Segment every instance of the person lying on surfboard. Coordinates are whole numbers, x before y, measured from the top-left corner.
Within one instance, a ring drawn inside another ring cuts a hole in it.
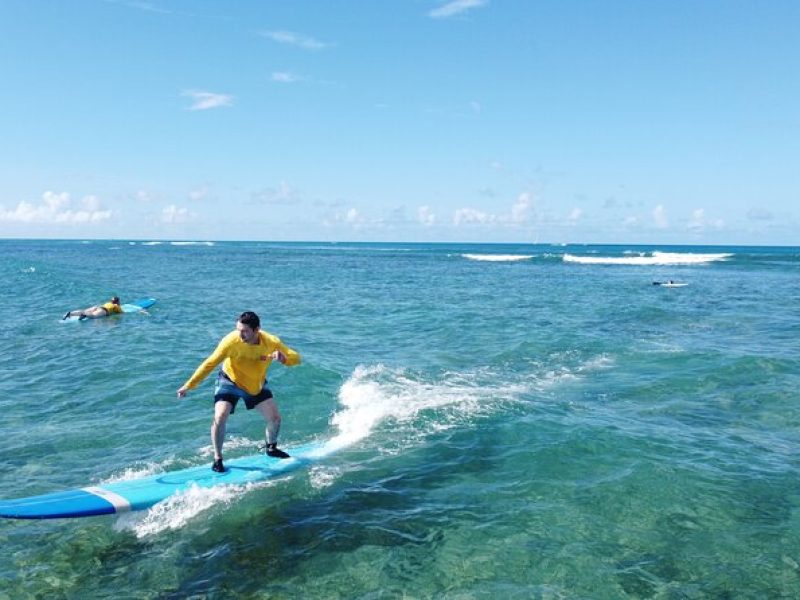
[[[289,458],[288,454],[277,448],[281,418],[271,390],[267,385],[267,370],[274,360],[286,366],[300,365],[301,359],[299,353],[288,347],[276,336],[260,330],[260,319],[256,313],[247,310],[238,317],[235,330],[223,337],[212,354],[202,362],[191,377],[177,391],[178,398],[184,398],[188,391],[198,386],[219,364],[223,363],[217,378],[214,395],[214,414],[211,427],[211,438],[214,454],[212,469],[216,472],[224,472],[222,452],[226,425],[229,415],[233,413],[239,398],[243,399],[247,410],[256,408],[266,421],[266,452],[269,457]]]
[[[65,320],[72,316],[76,316],[81,320],[91,318],[91,319],[104,317],[122,312],[122,310],[119,297],[113,296],[110,301],[100,305],[95,305],[82,310],[78,310],[68,311],[61,319]]]

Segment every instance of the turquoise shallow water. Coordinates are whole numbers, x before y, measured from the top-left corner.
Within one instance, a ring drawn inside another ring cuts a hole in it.
[[[282,444],[338,437],[346,448],[318,466],[266,484],[191,493],[139,514],[56,521],[0,521],[0,598],[800,598],[800,408],[800,248],[260,243],[173,244],[118,241],[1,241],[0,344],[0,497],[20,497],[210,462],[211,380],[182,401],[174,393],[246,308],[260,313],[264,326],[301,352],[305,364],[292,370],[273,366],[271,382],[283,414]],[[111,295],[158,298],[150,313],[72,324],[58,323],[63,312],[102,301]],[[252,454],[263,433],[259,417],[240,408],[229,423],[226,455]],[[670,289],[651,284],[670,278],[689,285]]]

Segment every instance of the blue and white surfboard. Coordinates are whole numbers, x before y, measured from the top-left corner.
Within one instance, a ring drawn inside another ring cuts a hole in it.
[[[262,454],[225,460],[226,471],[222,473],[211,471],[210,464],[141,478],[98,485],[18,499],[0,500],[0,518],[37,519],[70,518],[104,515],[147,509],[177,493],[185,491],[193,487],[208,488],[220,485],[239,485],[261,481],[285,474],[316,462],[333,453],[334,447],[323,442],[316,442],[286,450],[292,455],[287,459],[272,458]]]

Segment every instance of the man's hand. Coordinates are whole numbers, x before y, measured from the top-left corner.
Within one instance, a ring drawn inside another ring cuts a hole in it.
[[[188,388],[185,386],[183,386],[177,390],[177,397],[180,398],[184,398],[188,392]]]
[[[279,350],[275,350],[270,356],[271,360],[280,362],[281,364],[285,364],[286,358],[286,356]]]

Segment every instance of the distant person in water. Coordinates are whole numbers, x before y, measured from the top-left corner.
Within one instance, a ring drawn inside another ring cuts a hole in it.
[[[274,360],[286,366],[295,366],[301,363],[300,354],[288,347],[276,336],[261,330],[259,316],[248,310],[238,317],[235,330],[223,337],[212,354],[203,361],[186,383],[177,390],[177,398],[182,398],[210,374],[217,365],[222,364],[217,377],[214,395],[214,414],[211,427],[211,439],[214,453],[213,472],[224,472],[222,449],[228,417],[233,413],[239,399],[243,399],[247,410],[257,409],[266,422],[266,455],[279,458],[289,458],[288,454],[277,448],[281,418],[271,390],[267,385],[267,370]]]
[[[61,320],[65,320],[70,317],[76,316],[81,320],[88,319],[92,319],[104,317],[122,312],[122,310],[119,297],[114,296],[110,301],[100,305],[95,305],[82,310],[67,311]]]

